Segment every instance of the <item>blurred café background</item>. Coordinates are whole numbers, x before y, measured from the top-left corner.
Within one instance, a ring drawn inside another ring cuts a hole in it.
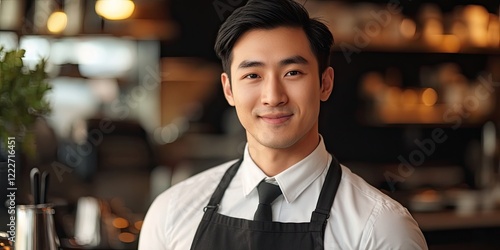
[[[17,204],[29,204],[32,198],[29,191],[29,172],[34,166],[51,173],[48,200],[54,204],[56,231],[65,249],[136,249],[142,220],[153,199],[172,185],[217,164],[239,157],[245,144],[244,130],[223,97],[220,85],[221,66],[212,49],[218,27],[230,12],[247,1],[239,0],[0,0],[0,46],[7,50],[25,48],[24,63],[31,67],[42,58],[47,59],[47,71],[52,89],[46,97],[53,109],[49,115],[40,117],[33,128],[36,144],[36,158],[17,156]],[[335,71],[334,95],[322,106],[320,129],[328,149],[345,165],[407,207],[421,226],[431,249],[500,249],[500,25],[498,0],[415,1],[407,0],[301,0],[312,15],[326,21],[335,38],[331,61]],[[0,206],[0,231],[7,231],[7,209]],[[0,201],[5,201],[7,185],[2,175]]]

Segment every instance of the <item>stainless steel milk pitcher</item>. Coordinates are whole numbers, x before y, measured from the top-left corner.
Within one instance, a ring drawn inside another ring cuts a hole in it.
[[[18,205],[16,212],[16,226],[15,249],[24,250],[58,250],[60,245],[59,239],[56,233],[53,217],[54,211],[52,204],[38,204],[36,205]]]

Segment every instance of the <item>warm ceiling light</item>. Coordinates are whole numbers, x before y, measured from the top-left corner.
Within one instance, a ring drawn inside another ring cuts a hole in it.
[[[402,20],[400,27],[400,33],[406,38],[410,39],[414,37],[416,33],[416,25],[414,21],[408,18],[406,18]]]
[[[134,11],[135,5],[132,0],[98,0],[95,7],[96,13],[105,18],[111,20],[122,20],[130,17]]]
[[[131,243],[135,241],[136,240],[136,236],[134,234],[126,232],[123,232],[118,235],[118,239],[122,242],[127,243]]]
[[[57,11],[52,13],[49,17],[47,21],[47,26],[48,30],[52,33],[60,33],[66,28],[67,24],[67,17],[66,13],[59,11]]]
[[[424,90],[422,94],[422,102],[427,106],[432,106],[437,103],[438,97],[437,92],[433,89],[432,88],[428,88]]]
[[[119,229],[127,228],[129,225],[129,223],[126,219],[122,218],[118,218],[120,217],[116,218],[115,218],[112,223],[115,228],[121,228]]]

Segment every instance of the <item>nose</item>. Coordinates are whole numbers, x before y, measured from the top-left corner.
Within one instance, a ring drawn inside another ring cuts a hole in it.
[[[262,104],[269,106],[280,106],[285,104],[288,102],[288,98],[285,87],[284,86],[282,82],[276,77],[271,77],[273,78],[268,78],[268,80],[263,83],[263,85],[261,95]]]

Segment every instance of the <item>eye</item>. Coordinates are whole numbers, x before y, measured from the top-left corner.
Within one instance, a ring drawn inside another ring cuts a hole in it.
[[[248,74],[243,77],[243,78],[248,79],[255,79],[259,77],[257,74],[251,73],[253,74]]]
[[[300,75],[301,73],[300,71],[294,70],[292,71],[287,72],[285,76],[293,76]]]

